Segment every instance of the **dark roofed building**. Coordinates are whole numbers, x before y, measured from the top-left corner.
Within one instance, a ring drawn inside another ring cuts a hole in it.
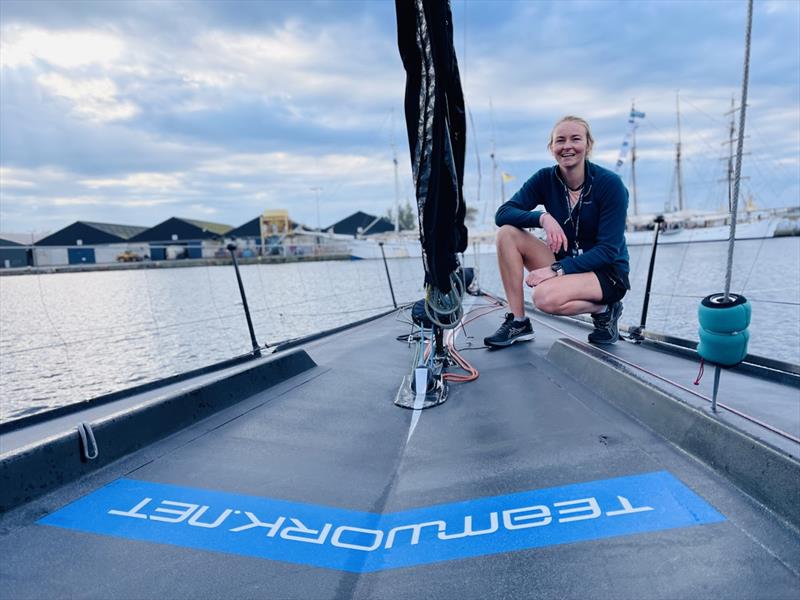
[[[367,235],[394,231],[394,224],[384,217],[378,217],[359,211],[346,218],[330,226],[325,230],[333,230],[334,233],[352,235]]]
[[[35,243],[36,246],[73,246],[123,243],[128,241],[135,236],[147,230],[145,227],[82,221],[77,221],[72,224],[43,238]]]
[[[34,245],[37,249],[35,253],[35,264],[39,265],[56,264],[89,264],[98,262],[98,252],[102,254],[113,253],[113,244],[126,244],[134,236],[146,230],[146,227],[83,221],[76,222],[37,241]],[[100,262],[106,260],[101,257]]]
[[[233,229],[230,225],[172,217],[132,237],[130,241],[135,242],[154,242],[187,241],[218,239]]]
[[[233,229],[226,234],[226,237],[231,238],[260,238],[260,216],[259,216]]]
[[[150,242],[151,253],[150,255],[153,260],[162,260],[169,257],[166,248],[170,246],[184,246],[186,250],[184,256],[190,258],[201,258],[203,254],[203,242],[220,240],[233,229],[230,225],[172,217],[136,235],[129,240],[133,242]]]
[[[11,240],[0,238],[0,268],[17,268],[31,265],[31,251],[23,245]]]

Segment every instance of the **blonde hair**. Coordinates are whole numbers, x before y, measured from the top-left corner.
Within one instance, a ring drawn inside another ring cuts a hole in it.
[[[589,156],[594,145],[594,141],[589,124],[585,119],[571,115],[563,116],[559,121],[556,122],[551,131],[550,137],[547,146],[548,150],[552,151],[553,139],[555,130],[561,123],[568,122],[574,122],[580,124],[585,128],[587,141],[587,148],[586,155]]]

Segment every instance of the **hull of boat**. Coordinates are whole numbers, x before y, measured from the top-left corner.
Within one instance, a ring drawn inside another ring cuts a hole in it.
[[[659,237],[659,245],[727,241],[729,237],[729,226],[720,226],[685,228],[663,231]],[[737,223],[736,240],[765,239],[775,237],[781,223],[780,219],[772,218]],[[421,246],[417,240],[402,240],[383,240],[383,252],[386,258],[421,258]],[[379,241],[370,239],[355,239],[348,242],[348,252],[353,260],[382,258],[381,247]],[[483,235],[480,240],[471,241],[465,254],[496,254],[495,241]],[[652,245],[654,233],[650,230],[629,231],[625,233],[627,246]],[[534,228],[533,234],[544,240],[543,230]]]
[[[726,226],[684,228],[662,232],[659,237],[659,245],[668,244],[725,241],[729,240],[730,228]],[[736,235],[736,240],[761,239],[774,237],[779,223],[778,219],[764,219],[766,220],[742,222],[737,224]],[[634,231],[625,233],[627,246],[648,245],[653,245],[653,231]]]
[[[360,240],[356,239],[349,243],[348,250],[353,260],[372,259],[382,259],[384,254],[387,259],[394,258],[422,258],[421,244],[415,240],[389,240],[383,242],[383,255],[380,243],[374,240]],[[492,254],[496,252],[494,240],[470,243],[465,253],[467,255],[474,253],[481,254]]]

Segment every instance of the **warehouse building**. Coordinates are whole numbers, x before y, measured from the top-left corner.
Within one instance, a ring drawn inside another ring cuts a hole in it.
[[[36,266],[103,263],[114,262],[121,253],[129,249],[135,252],[137,248],[129,248],[129,241],[136,235],[146,230],[146,227],[83,221],[76,222],[43,238],[36,242],[33,254],[33,261]],[[145,252],[147,247],[142,247],[138,249]]]
[[[0,268],[20,268],[32,265],[32,252],[30,248],[11,240],[0,238]]]
[[[129,241],[133,243],[142,243],[147,244],[149,257],[153,260],[172,260],[184,258],[208,258],[225,255],[224,237],[234,228],[224,224],[173,217],[133,236]]]

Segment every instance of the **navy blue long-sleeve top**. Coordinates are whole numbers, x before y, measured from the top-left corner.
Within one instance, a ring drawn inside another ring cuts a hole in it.
[[[546,212],[555,218],[561,226],[569,242],[567,253],[560,248],[556,256],[566,274],[595,271],[610,267],[620,273],[629,274],[629,256],[624,235],[628,202],[628,192],[618,175],[586,160],[586,174],[581,202],[573,209],[572,219],[569,218],[569,202],[567,186],[559,175],[558,166],[543,168],[528,179],[512,198],[498,208],[495,218],[496,226],[511,225],[521,228],[540,227],[540,217]],[[544,210],[532,210],[538,206],[543,206]]]

